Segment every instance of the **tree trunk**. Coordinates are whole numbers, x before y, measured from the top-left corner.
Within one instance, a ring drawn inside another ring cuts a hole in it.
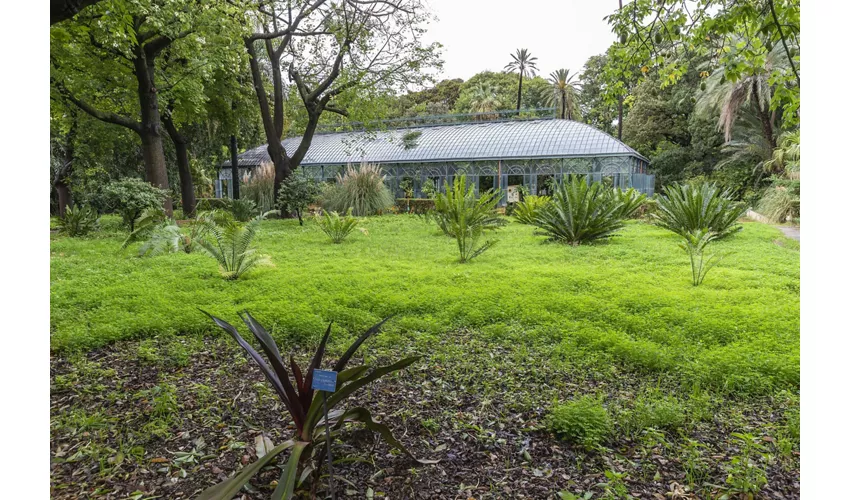
[[[622,106],[623,104],[623,100],[622,96],[619,97],[618,116],[618,140],[622,140],[623,118],[623,110]]]
[[[191,173],[188,152],[188,141],[183,134],[178,131],[171,118],[168,112],[163,118],[163,122],[166,130],[170,137],[175,147],[181,192],[181,198],[183,209],[184,217],[193,218],[196,208],[196,204],[193,179]]]
[[[232,134],[230,137],[231,169],[231,171],[232,199],[240,199],[240,193],[239,184],[240,182],[238,170],[238,157],[237,140],[236,136]]]
[[[523,75],[522,71],[520,71],[519,78],[519,85],[517,99],[517,115],[519,115],[519,112],[521,108],[521,96],[523,80]]]
[[[561,98],[561,114],[560,118],[565,120],[566,116],[566,94],[562,91]]]
[[[61,180],[56,183],[55,187],[58,198],[58,216],[63,219],[67,208],[72,207],[72,200],[69,187],[64,180]]]
[[[72,122],[68,133],[65,138],[64,163],[54,178],[54,186],[56,190],[58,199],[58,214],[60,218],[65,218],[66,207],[73,207],[73,202],[67,179],[70,175],[73,167],[74,155],[74,144],[77,128],[77,115],[75,111],[71,109]]]
[[[145,165],[146,179],[151,184],[167,191],[169,190],[169,186],[161,133],[162,133],[161,118],[158,103],[158,96],[154,81],[155,67],[153,58],[148,59],[144,48],[138,47],[133,61],[135,74],[138,82],[138,93],[141,115],[141,129],[139,133],[142,143],[143,156]],[[170,192],[164,200],[163,208],[168,217],[173,217],[173,207]]]

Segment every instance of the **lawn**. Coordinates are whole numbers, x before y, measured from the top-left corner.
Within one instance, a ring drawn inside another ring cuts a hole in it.
[[[799,390],[799,251],[773,227],[745,222],[743,231],[714,245],[725,257],[698,288],[691,285],[689,262],[672,234],[643,222],[632,222],[611,242],[575,247],[546,243],[528,227],[513,223],[495,234],[498,244],[470,263],[458,265],[455,243],[413,215],[365,218],[347,242],[333,246],[311,222],[264,221],[256,244],[269,261],[237,281],[222,280],[212,259],[201,254],[177,254],[141,259],[119,249],[123,234],[109,227],[90,240],[53,236],[51,247],[52,445],[54,490],[70,498],[97,490],[155,493],[171,498],[188,495],[235,468],[259,429],[274,429],[273,439],[286,439],[286,424],[258,373],[198,309],[238,322],[237,311],[248,310],[284,345],[304,357],[332,319],[335,326],[330,355],[338,354],[355,335],[383,317],[394,314],[383,333],[366,343],[364,356],[387,361],[414,352],[425,356],[413,368],[365,391],[357,402],[371,404],[417,453],[444,460],[436,466],[412,469],[382,445],[372,455],[361,446],[343,450],[352,460],[339,472],[351,481],[352,496],[383,493],[393,498],[406,497],[414,484],[423,498],[498,496],[544,498],[560,491],[594,491],[600,498],[621,486],[647,497],[693,481],[699,496],[742,488],[725,483],[746,448],[729,433],[741,432],[772,448],[757,456],[769,482],[761,492],[786,498],[799,496],[799,463],[794,426]],[[545,427],[552,403],[585,394],[601,397],[616,426],[604,447],[586,451],[557,440]],[[188,465],[167,453],[196,445],[183,432],[216,446]],[[671,407],[674,418],[647,423],[646,408]],[[79,461],[89,464],[83,485],[70,475]],[[69,463],[67,456],[88,446],[95,447]],[[114,465],[119,449],[123,464]]]

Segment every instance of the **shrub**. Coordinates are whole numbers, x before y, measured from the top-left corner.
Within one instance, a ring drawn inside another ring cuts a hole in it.
[[[89,205],[77,205],[72,207],[67,208],[64,216],[58,220],[58,227],[60,232],[72,237],[84,236],[98,229],[99,214]]]
[[[363,162],[359,167],[349,165],[343,174],[337,174],[337,183],[328,188],[321,201],[322,207],[328,210],[344,213],[351,207],[354,216],[365,216],[374,215],[390,208],[393,204],[393,197],[384,182],[385,177],[380,166]]]
[[[352,209],[349,208],[344,218],[340,216],[337,212],[331,212],[325,211],[324,216],[317,216],[317,222],[321,230],[331,239],[333,243],[338,244],[342,243],[346,238],[356,227],[357,221],[352,215]]]
[[[506,224],[505,220],[497,215],[496,209],[499,199],[498,193],[490,191],[475,197],[474,186],[467,184],[465,175],[455,177],[451,188],[446,187],[446,192],[438,194],[435,203],[435,212],[439,215],[436,220],[445,233],[454,237],[457,243],[460,256],[458,261],[465,263],[480,255],[494,245],[496,241],[488,240],[479,245],[479,241],[485,230],[498,228]]]
[[[652,216],[657,225],[682,236],[700,230],[709,231],[716,234],[715,238],[723,238],[743,228],[736,220],[746,212],[746,205],[731,200],[729,192],[723,190],[713,183],[701,183],[699,184],[673,184],[665,188],[665,194],[657,198],[657,212]]]
[[[196,210],[210,211],[213,210],[230,210],[230,204],[232,200],[229,198],[199,198],[196,203]]]
[[[117,212],[121,215],[123,223],[132,233],[135,229],[135,222],[146,209],[152,209],[161,207],[165,199],[167,192],[139,179],[133,178],[125,178],[105,185],[99,196],[104,207],[108,210]]]
[[[282,182],[278,195],[278,205],[282,214],[288,215],[293,213],[297,216],[300,225],[304,225],[302,215],[307,209],[309,205],[315,203],[322,191],[319,183],[314,180],[301,175],[292,174]]]
[[[257,205],[252,200],[244,198],[231,200],[230,205],[230,211],[236,220],[240,222],[247,222],[257,215]]]
[[[288,369],[272,336],[248,313],[241,317],[258,342],[269,363],[245,340],[241,337],[235,327],[216,317],[205,313],[240,345],[259,367],[292,418],[296,431],[293,438],[270,449],[255,463],[246,467],[233,477],[202,492],[199,498],[207,500],[230,500],[254,476],[266,465],[287,449],[292,449],[282,474],[271,498],[291,498],[296,484],[299,480],[298,468],[302,463],[313,462],[303,470],[312,470],[314,479],[319,477],[326,435],[322,417],[323,405],[334,419],[329,422],[334,432],[347,423],[363,423],[369,429],[380,434],[385,442],[420,463],[434,463],[416,459],[394,436],[386,425],[373,420],[371,413],[362,407],[333,411],[355,392],[388,374],[403,369],[418,360],[419,356],[406,358],[392,364],[372,369],[366,364],[348,368],[348,363],[361,345],[371,336],[379,331],[388,318],[371,327],[353,343],[331,369],[338,373],[336,391],[327,395],[327,401],[312,388],[313,372],[321,367],[332,326],[328,327],[309,365],[303,372],[290,356]]]
[[[698,230],[694,233],[686,233],[683,237],[684,241],[678,244],[688,254],[692,270],[692,282],[693,286],[699,286],[703,281],[709,270],[723,257],[716,254],[705,256],[705,251],[707,247],[716,237],[715,233],[704,231],[706,230]]]
[[[556,187],[551,203],[539,212],[534,222],[540,233],[546,236],[552,241],[567,243],[577,247],[580,243],[609,238],[624,226],[623,217],[623,204],[613,190],[608,189],[598,182],[588,183],[585,176],[571,176]]]
[[[252,171],[250,176],[245,176],[240,185],[240,199],[247,199],[253,202],[260,213],[265,213],[274,208],[274,183],[275,175],[274,164],[267,162],[262,163]]]
[[[548,416],[547,423],[550,429],[558,436],[574,443],[583,445],[587,447],[591,447],[601,444],[610,435],[612,428],[612,423],[607,410],[603,405],[600,399],[588,395],[577,399],[556,405]]]
[[[255,266],[261,261],[261,257],[251,245],[262,218],[258,217],[245,223],[218,220],[214,217],[209,220],[202,222],[204,235],[197,242],[209,255],[216,259],[219,264],[221,272],[225,279],[232,280],[237,279]]]
[[[537,196],[531,195],[526,197],[514,207],[513,215],[517,222],[524,224],[533,224],[535,219],[537,218],[541,211],[551,203],[551,197],[545,196]]]

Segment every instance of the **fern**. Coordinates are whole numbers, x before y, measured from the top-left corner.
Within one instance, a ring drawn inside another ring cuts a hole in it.
[[[324,216],[317,216],[317,222],[321,230],[331,239],[333,243],[338,244],[342,243],[347,237],[356,227],[357,221],[352,215],[352,209],[349,208],[345,217],[341,217],[338,212],[331,212],[325,211]]]

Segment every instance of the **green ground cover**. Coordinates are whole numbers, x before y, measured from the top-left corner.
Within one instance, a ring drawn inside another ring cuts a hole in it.
[[[332,245],[311,220],[301,228],[295,220],[263,221],[256,244],[269,261],[235,282],[221,279],[213,259],[201,254],[175,254],[143,259],[119,250],[123,236],[109,217],[103,221],[104,231],[87,240],[51,236],[51,348],[58,352],[93,349],[120,340],[189,333],[219,333],[198,308],[236,322],[236,311],[249,310],[278,337],[307,343],[314,341],[332,319],[339,329],[335,339],[340,345],[385,315],[397,314],[377,343],[451,342],[459,329],[473,329],[495,345],[522,339],[545,346],[554,360],[587,366],[612,363],[634,372],[667,374],[687,387],[699,386],[730,394],[768,394],[781,389],[796,391],[799,385],[799,252],[773,227],[745,222],[743,232],[715,243],[716,250],[728,254],[699,288],[691,286],[689,262],[671,233],[641,222],[630,222],[620,236],[610,242],[573,248],[544,242],[530,227],[512,223],[498,233],[499,244],[470,264],[458,264],[455,243],[415,216],[388,216],[360,219],[359,230],[341,245]]]

